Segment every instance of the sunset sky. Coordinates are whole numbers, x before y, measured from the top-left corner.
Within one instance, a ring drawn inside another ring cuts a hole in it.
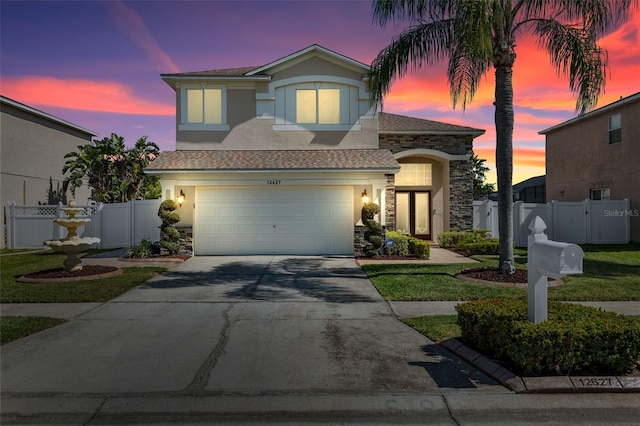
[[[159,74],[264,65],[315,43],[367,64],[403,29],[402,25],[381,28],[372,23],[371,1],[95,1],[14,1],[0,0],[0,94],[99,133],[98,139],[117,132],[131,145],[144,134],[165,150],[175,150],[175,93],[161,78]],[[566,79],[557,76],[545,52],[538,50],[535,42],[524,33],[518,41],[514,80],[515,129],[514,134],[514,183],[545,173],[544,138],[538,132],[575,116],[575,102]],[[453,110],[445,75],[446,63],[436,68],[424,68],[395,83],[383,106],[387,112],[485,129],[487,133],[474,141],[474,151],[490,165],[489,182],[495,182],[493,104],[494,77],[491,71],[473,101],[465,110]],[[626,24],[602,39],[601,43],[609,51],[610,67],[605,93],[597,106],[602,106],[640,91],[640,13],[636,13]]]

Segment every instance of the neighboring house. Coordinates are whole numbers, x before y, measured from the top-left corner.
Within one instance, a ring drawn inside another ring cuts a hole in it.
[[[440,232],[451,229],[472,230],[472,178],[470,158],[473,138],[483,134],[483,130],[377,112],[370,102],[367,81],[369,66],[317,45],[312,46],[262,66],[176,74],[165,74],[160,77],[176,91],[176,151],[163,153],[144,171],[162,175],[163,197],[174,200],[184,193],[184,200],[178,211],[182,219],[180,225],[193,226],[194,254],[353,254],[355,231],[365,196],[382,207],[377,219],[389,229],[399,229],[425,239],[435,239]]]
[[[1,181],[0,202],[2,206],[3,225],[6,224],[6,208],[8,202],[14,202],[19,205],[36,205],[40,202],[46,204],[51,181],[53,190],[61,189],[63,180],[62,168],[65,162],[64,155],[77,149],[77,145],[88,144],[97,133],[81,127],[3,96],[0,96],[1,123],[0,130],[1,152]],[[91,190],[80,187],[76,193],[76,198],[80,203],[87,202]],[[1,238],[0,242],[5,248],[5,238]]]
[[[545,186],[546,179],[544,175],[540,176],[532,177],[523,181],[513,185],[512,189],[514,201],[521,201],[527,203],[546,203],[546,184]]]
[[[627,212],[618,212],[631,216],[631,241],[640,242],[640,175],[640,92],[542,131],[546,141],[546,176],[547,200],[568,201],[597,200],[614,199],[618,200],[627,198],[631,200],[631,209]]]

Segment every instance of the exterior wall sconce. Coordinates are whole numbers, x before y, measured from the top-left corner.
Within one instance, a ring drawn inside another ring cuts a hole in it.
[[[181,207],[184,202],[186,197],[182,189],[181,188],[180,193],[177,198],[177,201],[180,207]]]
[[[365,188],[363,192],[361,195],[363,204],[365,204],[369,203],[369,197]]]

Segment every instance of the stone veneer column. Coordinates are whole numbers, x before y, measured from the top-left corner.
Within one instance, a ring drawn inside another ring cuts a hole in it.
[[[385,226],[387,230],[395,230],[396,223],[395,218],[395,174],[386,174],[385,199],[385,224],[381,224]]]
[[[472,171],[468,161],[449,161],[450,187],[450,229],[460,231],[471,231],[473,228],[473,196]]]

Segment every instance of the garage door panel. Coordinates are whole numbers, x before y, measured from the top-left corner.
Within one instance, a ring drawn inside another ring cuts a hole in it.
[[[289,187],[267,188],[235,187],[231,188],[197,188],[194,245],[196,255],[252,254],[351,254],[353,249],[352,187]]]

